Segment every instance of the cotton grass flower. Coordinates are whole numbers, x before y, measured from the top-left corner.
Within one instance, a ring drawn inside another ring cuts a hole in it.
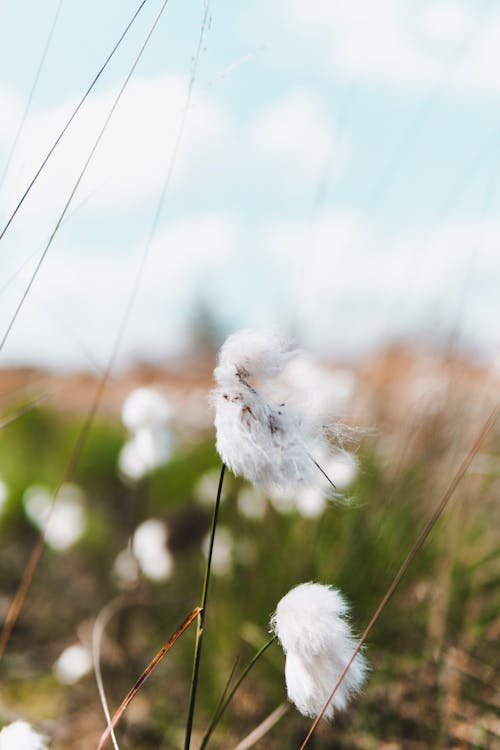
[[[85,494],[79,486],[71,483],[62,484],[54,505],[53,495],[48,489],[40,485],[32,485],[26,489],[23,495],[23,501],[25,512],[30,521],[41,531],[45,529],[45,541],[52,550],[59,552],[63,552],[71,548],[82,536],[86,528],[85,500]]]
[[[25,721],[16,721],[3,728],[0,732],[0,750],[47,750],[47,739],[33,730],[31,726]]]
[[[286,655],[285,678],[289,699],[304,716],[314,717],[319,714],[343,670],[351,657],[356,645],[348,620],[349,606],[340,592],[331,586],[308,582],[297,586],[281,599],[271,620],[271,627],[278,638]],[[336,711],[345,709],[351,697],[360,691],[364,682],[367,669],[365,657],[360,653],[355,658],[324,714],[324,719],[331,719]]]
[[[140,387],[131,392],[124,403],[122,411],[122,420],[131,435],[121,450],[118,461],[120,473],[125,480],[132,481],[137,481],[168,460],[172,452],[172,439],[168,425],[170,419],[172,415],[172,409],[166,398],[156,389],[148,387]]]
[[[56,678],[61,684],[70,685],[76,684],[79,680],[90,672],[92,668],[92,659],[89,650],[81,644],[77,643],[66,648],[61,654],[53,666],[53,671]]]
[[[163,425],[168,422],[172,415],[172,410],[170,405],[166,398],[156,389],[149,387],[139,387],[130,392],[122,408],[122,422],[129,431],[133,433],[143,429],[154,429]]]
[[[339,425],[326,425],[315,416],[306,416],[306,409],[284,403],[283,392],[277,378],[299,353],[289,351],[284,342],[276,336],[252,331],[242,331],[229,337],[221,348],[214,376],[217,385],[210,396],[215,409],[215,423],[217,434],[217,449],[224,463],[237,475],[242,476],[257,485],[291,491],[299,486],[320,484],[321,472],[316,463],[316,456],[328,454],[330,438],[339,437]]]
[[[167,546],[168,538],[168,528],[161,519],[150,518],[139,525],[133,534],[132,549],[139,566],[143,574],[152,581],[159,582],[168,580],[173,572],[173,558]]]

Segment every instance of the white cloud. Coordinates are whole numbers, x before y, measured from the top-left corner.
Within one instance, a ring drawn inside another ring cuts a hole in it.
[[[437,2],[427,3],[422,7],[420,20],[422,30],[429,40],[441,45],[455,45],[464,42],[467,38],[471,20],[470,10],[463,5],[453,0],[438,0]]]
[[[310,43],[322,45],[332,72],[377,83],[407,88],[426,89],[437,86],[459,91],[494,94],[500,92],[500,54],[498,43],[500,32],[500,9],[493,7],[481,9],[469,0],[441,0],[437,2],[414,0],[313,0],[306,4],[297,0],[282,2],[283,12],[294,30],[308,39]]]
[[[69,359],[89,366],[89,359],[102,363],[106,361],[131,292],[134,277],[139,265],[139,257],[144,246],[140,244],[121,252],[105,247],[60,245],[49,255],[17,321],[3,353],[3,360],[14,361],[25,358],[40,362],[63,363]],[[158,230],[151,247],[140,289],[127,330],[124,351],[144,356],[160,355],[182,346],[190,304],[201,290],[209,298],[217,293],[217,278],[230,273],[241,242],[240,229],[237,223],[225,215],[213,214],[192,215]],[[0,296],[0,320],[8,321],[31,270],[30,266],[6,294]]]
[[[242,261],[248,251],[241,228],[229,216],[209,214],[189,216],[158,232],[123,343],[122,356],[164,357],[183,348],[192,302],[200,292],[215,304],[219,314],[228,314],[230,325],[256,325],[279,321],[288,325],[293,318],[313,348],[357,351],[385,340],[429,327],[445,336],[457,320],[472,340],[489,347],[500,343],[498,316],[500,277],[500,221],[451,221],[398,233],[388,231],[364,215],[351,212],[329,212],[312,221],[285,219],[264,224],[257,232],[247,264]],[[141,246],[120,253],[85,246],[59,248],[49,257],[6,346],[3,360],[14,361],[27,357],[32,361],[89,365],[83,354],[89,350],[92,360],[106,362],[129,294]],[[8,295],[0,299],[0,318],[6,321],[13,301]]]
[[[266,111],[259,114],[250,126],[250,141],[256,155],[279,171],[284,182],[297,186],[308,187],[318,181],[332,153],[332,161],[338,168],[345,154],[345,146],[340,142],[333,124],[328,118],[322,99],[312,91],[307,89],[293,90]]]
[[[293,309],[294,317],[311,343],[325,349],[357,350],[385,339],[434,325],[436,333],[448,334],[455,321],[463,324],[479,344],[490,345],[500,343],[500,328],[498,324],[498,297],[492,290],[500,288],[500,257],[497,251],[500,241],[500,222],[494,220],[451,222],[398,234],[389,234],[362,215],[338,212],[324,215],[311,225],[299,221],[287,220],[270,224],[263,233],[261,240],[269,258],[274,258],[277,274],[286,266],[288,279],[296,278]]]
[[[79,195],[98,192],[92,204],[99,212],[131,208],[158,192],[163,183],[176,142],[185,104],[188,83],[185,77],[175,74],[165,74],[154,77],[133,79],[126,90],[85,175]],[[62,140],[34,189],[24,212],[41,213],[62,208],[119,90],[115,88],[93,95],[80,111]],[[220,168],[229,142],[232,137],[232,125],[226,112],[212,97],[196,89],[188,112],[171,187],[177,191],[192,179],[199,178],[205,170]],[[38,167],[75,105],[76,101],[66,101],[47,109],[33,112],[27,122],[9,173],[9,179],[2,192],[4,205],[13,205]],[[6,144],[13,136],[12,116],[8,128],[4,124],[0,137]]]
[[[3,171],[3,163],[6,159],[10,144],[9,139],[12,141],[18,126],[21,120],[23,111],[23,105],[21,100],[16,93],[4,86],[0,85],[0,139],[6,141],[5,145],[0,151],[1,158],[0,167]]]

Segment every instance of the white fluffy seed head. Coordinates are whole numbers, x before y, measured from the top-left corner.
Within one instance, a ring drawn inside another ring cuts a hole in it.
[[[282,402],[279,385],[274,380],[297,353],[289,352],[279,337],[250,331],[244,331],[230,336],[221,349],[214,375],[217,384],[210,397],[215,409],[215,423],[217,434],[217,449],[223,461],[233,472],[258,485],[290,491],[305,485],[321,484],[323,478],[314,461],[314,457],[328,453],[328,432],[321,423],[315,423],[302,411]]]
[[[286,341],[275,334],[249,330],[243,330],[228,337],[218,353],[218,365],[214,373],[216,382],[222,384],[233,379],[237,374],[237,370],[244,372],[247,378],[273,378],[280,374],[294,353],[287,351]]]
[[[46,738],[34,731],[30,725],[24,721],[16,721],[3,728],[0,732],[0,750],[47,750]]]
[[[302,714],[309,716],[318,715],[357,645],[348,621],[349,606],[340,592],[333,587],[316,583],[306,583],[298,586],[281,599],[271,620],[271,626],[278,638],[286,655],[285,674],[288,696]],[[332,718],[335,710],[343,710],[352,695],[360,691],[368,668],[364,656],[360,652],[356,657],[337,690],[324,715],[326,719]]]

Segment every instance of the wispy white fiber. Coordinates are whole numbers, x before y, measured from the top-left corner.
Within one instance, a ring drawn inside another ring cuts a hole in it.
[[[235,473],[258,485],[290,491],[304,485],[321,485],[321,472],[315,464],[315,457],[328,454],[330,437],[339,437],[339,425],[327,425],[315,415],[310,415],[305,404],[291,406],[285,402],[283,388],[277,378],[299,353],[289,351],[286,344],[276,335],[244,330],[229,337],[221,348],[214,374],[216,386],[210,397],[215,408],[215,423],[217,434],[217,449],[224,463]]]
[[[308,582],[297,586],[281,599],[271,620],[271,628],[277,636],[286,655],[285,677],[289,699],[304,716],[314,717],[319,714],[343,670],[351,657],[356,645],[348,620],[349,606],[340,592],[331,586]],[[360,691],[365,680],[367,665],[364,657],[360,652],[355,659],[339,686],[324,715],[325,719],[331,719],[335,711],[345,709],[351,697]]]
[[[0,732],[0,750],[47,750],[47,739],[33,730],[29,723],[22,721],[16,721],[3,728]]]

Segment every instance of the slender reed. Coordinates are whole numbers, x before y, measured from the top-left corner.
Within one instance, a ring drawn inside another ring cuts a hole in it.
[[[154,216],[147,242],[142,253],[140,262],[106,367],[98,384],[93,400],[70,457],[62,478],[55,491],[48,517],[26,566],[20,583],[8,610],[0,637],[0,660],[3,654],[21,610],[30,585],[43,551],[46,532],[57,497],[63,484],[70,481],[87,438],[115,363],[134,303],[137,296],[165,196],[168,188],[185,124],[208,17],[208,3],[204,4],[204,12],[199,41],[189,85],[183,114],[174,150],[171,156],[165,180]],[[142,54],[167,5],[168,0],[164,1],[158,13],[111,110],[84,168],[85,170],[111,116]],[[30,281],[2,343],[0,350],[39,269],[47,251],[77,188],[77,183]],[[84,174],[79,177],[79,182]]]
[[[197,625],[192,674],[189,701],[188,713],[184,746],[184,750],[189,750],[192,730],[198,683],[204,625],[210,578],[212,557],[217,523],[226,465],[222,464],[215,505],[213,510],[209,544],[200,605],[202,610],[198,619]]]
[[[283,717],[290,709],[290,704],[283,702],[275,708],[270,715],[249,734],[242,740],[238,744],[233,750],[248,750],[264,737]]]
[[[76,181],[44,249],[38,261],[18,304],[15,309],[0,343],[0,351],[2,350],[24,303],[66,214],[91,161],[125,90],[139,62],[150,39],[166,7],[168,0],[164,0],[160,9],[136,57],[115,99],[103,125],[93,145],[81,171]]]
[[[42,394],[33,399],[12,413],[4,416],[0,416],[0,430],[11,424],[26,414],[32,411],[42,404],[46,402],[54,395],[50,393],[42,393]]]
[[[114,750],[120,750],[115,736],[103,681],[100,663],[101,644],[105,629],[109,621],[120,608],[123,604],[123,597],[118,597],[106,605],[99,613],[95,621],[92,632],[92,658],[94,671],[100,699],[104,714],[106,719]]]
[[[422,547],[468,469],[472,461],[478,452],[496,422],[500,413],[500,405],[497,405],[490,414],[479,434],[457,471],[438,505],[408,554],[358,642],[351,657],[339,677],[322,709],[313,722],[299,750],[304,750],[341,683],[368,636],[411,564]]]
[[[4,167],[0,179],[0,191],[2,188],[10,168],[11,163],[28,117],[41,74],[52,40],[60,13],[63,0],[59,0],[53,20],[42,53],[28,97],[27,102],[13,141]]]
[[[113,730],[128,706],[144,683],[160,662],[179,638],[198,616],[202,616],[202,609],[196,606],[181,625],[159,651],[148,665],[134,685],[125,697],[114,715],[110,723],[102,735],[97,750],[102,750]]]
[[[8,610],[0,637],[0,660],[3,654],[21,610],[29,587],[43,552],[46,530],[49,524],[54,504],[63,484],[69,481],[73,474],[82,451],[112,371],[138,290],[146,262],[147,252],[147,247],[143,254],[140,267],[136,275],[126,308],[120,324],[106,368],[98,385],[91,405],[77,439],[62,477],[55,491],[52,503],[45,525],[40,534],[25,569],[20,583]],[[118,95],[120,96],[132,74],[160,18],[166,7],[168,0],[164,0],[162,5],[136,59],[132,68]],[[35,272],[41,266],[42,256]],[[46,253],[51,241],[50,240],[44,253]],[[57,225],[61,223],[63,216],[61,216]],[[52,235],[51,240],[57,230],[57,226]],[[116,99],[113,108],[118,104]],[[66,208],[70,205],[68,200]],[[30,285],[34,281],[33,276]]]
[[[276,636],[273,636],[264,644],[248,663],[225,698],[224,695],[220,706],[218,707],[202,740],[199,750],[205,749],[212,734],[236,692],[243,681],[255,664],[265,652],[272,643],[276,640]]]
[[[3,238],[9,227],[50,158],[56,148],[87,98],[116,52],[131,27],[145,4],[147,0],[142,1],[104,62],[67,121],[51,147],[22,195],[16,205],[5,225],[0,233],[0,240]]]

